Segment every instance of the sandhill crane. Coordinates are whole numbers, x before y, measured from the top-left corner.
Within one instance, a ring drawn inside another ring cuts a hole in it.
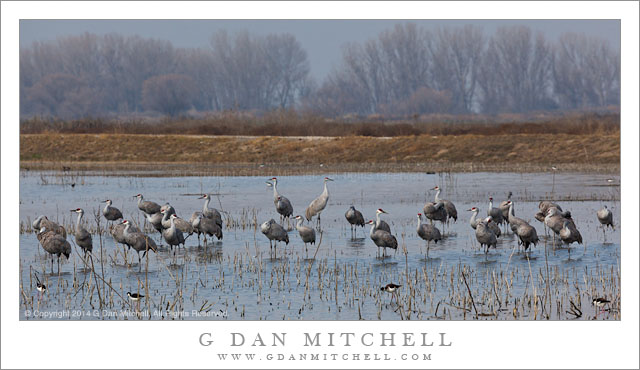
[[[382,230],[390,233],[391,231],[390,226],[384,221],[380,219],[380,215],[384,213],[385,214],[387,214],[387,212],[381,209],[377,209],[376,214],[376,229]]]
[[[218,225],[221,230],[223,226],[222,217],[220,213],[217,209],[213,208],[208,208],[211,200],[211,194],[204,194],[197,199],[204,199],[203,211],[199,212],[197,211],[193,213],[191,217],[190,222],[193,226],[194,221],[195,221],[199,214],[202,214],[203,216],[212,220]]]
[[[207,242],[207,236],[213,237],[215,235],[219,241],[223,238],[223,234],[222,230],[218,224],[212,219],[206,217],[201,213],[199,213],[192,223],[193,229],[198,235],[198,243],[200,246],[200,234],[204,234],[205,246]]]
[[[608,209],[606,205],[604,205],[603,208],[598,211],[597,212],[597,217],[603,229],[603,234],[606,241],[606,227],[609,226],[613,229],[615,230],[613,223],[613,216],[612,212]]]
[[[448,224],[450,218],[453,218],[455,223],[457,220],[457,211],[455,206],[451,201],[439,198],[439,195],[441,191],[441,189],[439,186],[436,186],[430,190],[436,190],[435,199],[435,203],[439,203],[442,202],[444,206],[444,208],[447,214],[446,220]]]
[[[479,212],[479,208],[475,207],[473,207],[467,211],[472,211],[472,215],[470,220],[470,224],[473,229],[477,229],[477,225],[481,222],[482,222],[482,218],[477,218],[477,216]],[[493,222],[488,225],[488,226],[493,232],[496,236],[496,237],[500,237],[501,235],[501,231],[497,224]]]
[[[39,215],[32,223],[32,227],[35,232],[40,231],[42,227],[46,227],[47,230],[58,234],[62,236],[66,239],[67,234],[66,229],[62,226],[54,222],[49,220],[48,217],[44,215]]]
[[[426,218],[430,220],[430,224],[434,221],[439,221],[444,225],[446,221],[447,217],[447,213],[444,207],[444,203],[440,202],[437,203],[427,202],[423,208],[423,213]]]
[[[192,224],[181,218],[177,216],[174,209],[171,205],[167,204],[165,208],[160,212],[163,216],[162,221],[161,221],[163,229],[168,229],[171,225],[171,216],[176,215],[177,217],[173,221],[177,229],[184,233],[188,234],[188,236],[192,235],[194,231]]]
[[[324,177],[324,187],[323,191],[320,196],[313,200],[305,210],[305,216],[307,221],[311,221],[312,218],[317,215],[317,226],[320,227],[320,214],[325,208],[328,202],[329,194],[327,184],[328,181],[335,181],[328,177]]]
[[[184,246],[185,240],[182,231],[177,228],[175,224],[175,220],[177,217],[174,213],[169,220],[170,226],[162,231],[162,235],[165,240],[172,250],[175,245],[177,249],[173,251],[175,258],[176,251],[181,244]],[[166,210],[163,214],[166,216]]]
[[[564,219],[562,228],[559,233],[559,235],[563,243],[569,247],[572,243],[576,242],[581,245],[583,242],[582,236],[573,223],[568,219]],[[570,259],[570,248],[568,248],[569,257]]]
[[[269,239],[270,243],[270,249],[273,249],[272,241],[284,241],[288,246],[289,240],[288,235],[285,229],[281,225],[277,224],[273,218],[268,221],[264,222],[261,226],[261,232]]]
[[[86,259],[86,252],[92,252],[92,239],[91,235],[81,224],[81,220],[84,214],[84,209],[79,208],[70,211],[78,214],[74,235],[76,243],[84,252],[84,256]]]
[[[476,238],[482,247],[485,247],[485,254],[487,254],[490,247],[493,246],[495,249],[497,245],[497,240],[496,236],[488,225],[493,222],[491,216],[488,216],[487,218],[477,224],[475,232]]]
[[[355,226],[361,226],[363,227],[365,225],[363,216],[361,212],[357,210],[356,210],[354,206],[350,206],[350,207],[347,211],[346,210],[345,217],[350,224],[352,237],[355,229]]]
[[[427,256],[428,258],[430,247],[430,242],[433,241],[437,244],[438,241],[442,239],[440,231],[434,225],[430,224],[422,224],[422,214],[418,212],[417,216],[418,220],[417,227],[417,233],[423,240],[427,241]]]
[[[509,206],[508,202],[511,201],[512,193],[510,190],[508,193],[507,200],[500,203],[499,207],[502,212],[503,219],[508,225],[509,221],[508,218],[509,210]]]
[[[482,219],[477,217],[477,216],[479,213],[479,208],[475,207],[473,207],[467,210],[472,212],[472,215],[469,222],[471,227],[475,230],[478,224],[478,223],[482,221]]]
[[[144,213],[146,220],[153,226],[155,230],[161,233],[162,233],[163,228],[162,221],[163,216],[159,211],[158,213],[150,214]]]
[[[384,250],[383,255],[383,259],[386,255],[386,248],[390,248],[396,250],[398,246],[397,239],[389,232],[383,230],[377,229],[374,221],[370,220],[367,224],[371,225],[370,236],[371,240],[375,243],[378,248],[382,247]]]
[[[124,229],[127,226],[121,223],[117,223],[111,230],[111,235],[116,242],[125,245],[129,250],[131,247],[129,244],[128,245],[124,236]],[[132,225],[130,225],[130,231],[133,232],[140,232],[140,231],[136,226]]]
[[[288,220],[293,213],[293,208],[291,203],[288,198],[285,197],[278,193],[277,186],[277,178],[273,177],[271,180],[273,189],[274,201],[274,205],[276,206],[276,210],[280,215],[281,219],[281,223],[283,223],[284,219]]]
[[[315,244],[316,238],[315,229],[302,225],[305,219],[300,215],[294,217],[297,221],[296,229],[298,230],[300,236],[304,243],[305,251],[307,251],[307,243]]]
[[[45,251],[52,255],[51,266],[51,270],[53,274],[53,257],[55,254],[58,258],[58,273],[60,273],[60,258],[63,254],[68,260],[71,253],[71,247],[66,238],[52,230],[48,230],[46,226],[42,226],[39,233],[36,235],[39,241]]]
[[[123,216],[121,212],[118,208],[112,206],[112,201],[108,199],[107,200],[100,202],[102,203],[106,203],[106,204],[102,212],[104,217],[109,221],[115,221],[119,219],[123,218]]]
[[[504,221],[503,215],[501,209],[493,207],[493,198],[489,196],[489,204],[487,212],[487,215],[492,217],[492,221],[497,224],[502,224]]]
[[[514,205],[510,199],[507,203],[509,208],[508,213],[508,222],[513,232],[517,235],[519,239],[519,244],[524,245],[525,253],[531,244],[535,246],[539,241],[536,229],[523,219],[515,217],[513,214],[514,213],[513,209]]]
[[[143,195],[142,194],[138,194],[134,196],[138,199],[137,205],[138,203],[138,208],[147,214],[152,215],[160,212],[161,208],[162,207],[158,204],[154,202],[150,201],[144,201]]]
[[[123,234],[127,244],[137,252],[139,261],[139,265],[141,268],[140,264],[141,260],[139,252],[144,250],[143,257],[147,256],[147,252],[151,250],[157,253],[157,248],[156,244],[153,239],[146,235],[140,232],[131,232],[131,223],[127,220],[123,220],[122,222],[125,226]]]

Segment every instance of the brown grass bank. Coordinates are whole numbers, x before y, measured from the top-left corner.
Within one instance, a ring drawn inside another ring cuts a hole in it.
[[[311,173],[317,171],[492,171],[546,171],[552,164],[571,171],[618,172],[620,159],[620,134],[582,135],[556,134],[472,135],[373,137],[354,136],[340,137],[206,136],[172,135],[76,134],[30,134],[20,136],[20,153],[21,167],[27,169],[60,169],[65,166],[80,170],[147,170],[168,171],[172,169],[187,174],[191,172],[249,174],[260,173],[262,168],[289,170],[293,173]]]

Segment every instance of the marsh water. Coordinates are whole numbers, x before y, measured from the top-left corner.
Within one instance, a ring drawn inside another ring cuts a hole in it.
[[[280,221],[273,202],[273,190],[264,183],[271,176],[223,177],[106,176],[102,174],[22,171],[20,178],[20,319],[111,320],[356,320],[445,319],[449,320],[620,319],[620,199],[619,176],[576,173],[350,173],[330,174],[328,205],[322,213],[318,244],[305,248],[294,226],[289,233],[290,244],[278,243],[275,256],[270,250],[268,239],[260,232],[259,224],[271,218]],[[202,210],[201,192],[214,194],[211,206],[223,212],[224,239],[203,241],[192,234],[174,256],[158,232],[147,226],[133,196],[139,193],[161,205],[168,201],[182,218],[189,219],[194,211]],[[498,246],[485,254],[469,224],[469,207],[479,207],[481,216],[486,214],[489,196],[494,196],[496,208],[511,190],[516,215],[532,223],[542,241],[525,254],[517,245],[517,239],[509,232],[498,239]],[[126,218],[141,226],[163,247],[139,265],[137,255],[115,242],[107,231],[107,221],[101,217],[99,229],[94,216],[109,198]],[[458,221],[445,226],[435,223],[445,236],[441,243],[431,244],[427,255],[426,243],[416,235],[417,217],[427,200],[433,201],[435,184],[443,188],[440,197],[454,202],[458,212]],[[585,244],[566,247],[554,242],[534,216],[541,199],[555,200],[566,210],[570,210]],[[68,261],[63,258],[60,273],[39,244],[29,225],[40,213],[65,226],[74,252]],[[389,223],[400,245],[397,251],[389,250],[383,259],[369,237],[369,225],[352,234],[344,214],[352,204],[368,219],[375,219],[375,209],[382,208],[388,213],[381,218]],[[307,205],[323,191],[322,176],[279,176],[278,191],[293,203],[294,215],[303,214]],[[71,234],[77,215],[68,211],[79,207],[85,209],[84,226],[93,233],[93,256],[84,260]],[[595,213],[606,204],[614,215],[615,230],[603,232]],[[591,299],[604,296],[611,302],[602,312],[591,305]],[[381,287],[389,283],[402,284],[396,295],[381,291]],[[43,295],[36,290],[35,274],[49,287]],[[128,291],[146,295],[140,302],[131,302],[126,295]]]

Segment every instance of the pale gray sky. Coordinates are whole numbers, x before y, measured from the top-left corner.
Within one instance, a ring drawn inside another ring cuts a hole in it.
[[[409,22],[404,20],[20,20],[20,46],[27,46],[36,41],[52,40],[60,36],[76,35],[86,32],[98,34],[117,33],[124,35],[139,35],[146,38],[155,38],[171,41],[175,47],[209,47],[209,37],[218,30],[226,30],[231,33],[244,30],[257,34],[280,33],[291,33],[297,38],[308,53],[312,74],[316,79],[321,80],[328,74],[333,66],[339,63],[341,55],[341,46],[349,42],[360,42],[376,37],[382,31],[392,27],[398,23]],[[620,44],[620,22],[615,20],[411,20],[411,22],[430,29],[442,26],[461,26],[467,24],[481,26],[487,34],[491,34],[500,26],[519,24],[529,26],[534,30],[542,32],[550,39],[554,39],[564,32],[576,32],[599,37],[609,41],[614,49],[618,49]]]

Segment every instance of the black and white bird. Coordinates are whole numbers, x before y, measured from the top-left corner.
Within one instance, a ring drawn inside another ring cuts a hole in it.
[[[145,297],[144,295],[137,293],[135,293],[127,292],[127,297],[128,295],[129,299],[135,302],[138,302],[140,299]]]
[[[592,304],[601,309],[601,312],[604,311],[604,307],[611,302],[605,298],[596,298],[592,300]]]
[[[384,291],[391,294],[393,299],[395,298],[397,303],[397,298],[396,294],[397,290],[403,285],[399,285],[392,283],[390,283],[383,287],[381,287],[381,291]]]

